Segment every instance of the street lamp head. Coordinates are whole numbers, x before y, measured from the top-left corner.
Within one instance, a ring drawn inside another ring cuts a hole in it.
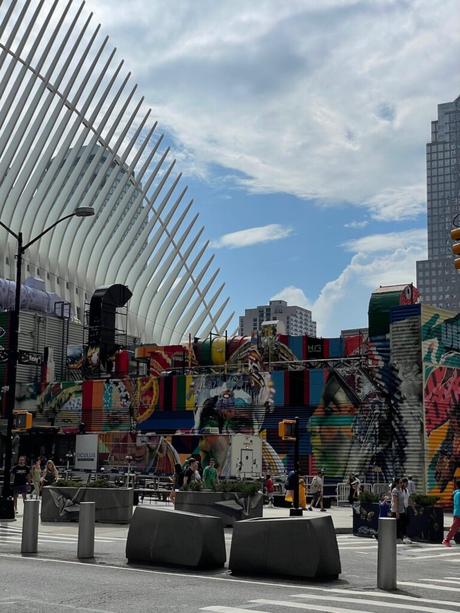
[[[74,215],[78,217],[87,217],[92,216],[96,213],[92,207],[88,207],[82,206],[84,207],[77,207],[74,211]]]

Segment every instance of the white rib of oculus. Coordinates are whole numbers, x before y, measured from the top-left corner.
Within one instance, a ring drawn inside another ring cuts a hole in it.
[[[178,343],[189,334],[203,337],[212,332],[223,333],[233,316],[224,317],[229,299],[222,299],[223,284],[215,283],[220,269],[212,270],[212,257],[206,257],[207,242],[202,245],[203,228],[196,228],[197,215],[191,216],[192,201],[186,199],[187,187],[180,184],[181,174],[176,174],[175,164],[150,118],[150,113],[115,53],[85,10],[83,4],[58,0],[3,0],[0,9],[0,220],[15,231],[22,231],[26,243],[62,216],[79,207],[93,206],[96,214],[91,220],[80,222],[76,217],[60,224],[26,252],[24,276],[39,276],[46,281],[47,289],[69,301],[80,314],[95,288],[116,283],[126,284],[134,294],[129,306],[128,332],[145,340],[165,344]],[[0,228],[0,276],[14,279],[16,242]]]

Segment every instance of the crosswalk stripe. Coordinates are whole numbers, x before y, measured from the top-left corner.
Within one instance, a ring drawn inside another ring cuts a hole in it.
[[[39,534],[38,536],[38,540],[44,542],[50,542],[66,544],[78,542],[78,537],[70,537],[64,540],[62,537],[56,538],[52,535],[48,536],[44,536]],[[5,538],[0,535],[0,543],[19,542],[22,540],[22,536],[10,536],[5,539]],[[95,538],[95,542],[100,543],[113,543],[109,540]]]
[[[447,586],[437,585],[433,584],[421,583],[406,581],[399,581],[397,585],[403,585],[412,587],[416,587],[426,589],[431,589],[445,591],[449,591],[460,592],[460,588],[455,588]]]
[[[200,609],[200,611],[210,611],[216,613],[267,613],[269,612],[259,610],[251,609],[246,609],[234,607],[220,606],[211,606],[205,607]]]
[[[430,555],[417,555],[411,556],[411,559],[419,560],[426,559],[442,558],[458,556],[460,560],[460,552],[453,552],[451,553],[441,553]]]
[[[366,599],[344,597],[339,601],[344,604],[361,604],[368,605],[370,604],[375,607],[390,608],[394,610],[394,603],[390,603],[382,601],[378,601]],[[406,601],[403,606],[405,611],[417,611],[427,613],[440,613],[439,607],[434,608],[432,607],[422,606],[419,604],[408,604]],[[330,600],[330,596],[322,596],[315,594],[300,594],[298,595],[293,595],[292,597],[303,599],[316,600]],[[443,613],[458,613],[458,610],[455,611],[451,609],[442,609]]]
[[[371,613],[373,612],[361,609],[359,610],[346,608],[342,607],[338,608],[333,606],[323,605],[319,605],[311,603],[307,605],[300,603],[295,603],[288,601],[283,601],[264,599],[250,600],[255,604],[264,604],[296,608],[311,611],[321,611],[327,613]]]
[[[378,548],[374,545],[359,545],[355,547],[347,547],[349,546],[344,547],[340,547],[340,544],[339,546],[339,550],[342,551],[361,551],[364,549],[376,549]]]
[[[45,531],[41,531],[38,533],[55,537],[77,537],[77,534],[62,533],[58,533]],[[0,525],[0,536],[4,535],[13,534],[22,534],[22,528],[9,528],[4,531]],[[95,538],[106,538],[111,540],[115,540],[126,541],[127,535],[123,537],[115,536],[106,537],[105,534]]]
[[[385,599],[394,599],[429,604],[435,604],[448,606],[452,606],[460,608],[460,603],[458,602],[425,598],[418,597],[401,594],[394,594],[386,591],[385,595]],[[330,592],[338,594],[362,596],[363,595],[378,598],[382,598],[382,594],[380,591],[376,591],[354,590],[342,588],[318,588],[309,586],[308,590],[313,590],[330,593]]]
[[[430,578],[426,579],[421,579],[421,581],[427,581],[427,582],[431,581],[435,581],[438,583],[446,583],[451,584],[460,585],[460,578],[455,580],[456,579],[450,579],[452,580],[446,579],[435,579]]]

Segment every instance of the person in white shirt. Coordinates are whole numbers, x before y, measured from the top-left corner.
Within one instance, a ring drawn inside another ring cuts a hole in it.
[[[416,493],[416,485],[414,481],[412,476],[408,476],[408,488],[409,496],[411,496]]]

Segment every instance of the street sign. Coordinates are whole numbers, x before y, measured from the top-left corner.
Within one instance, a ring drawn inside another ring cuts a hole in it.
[[[18,363],[24,365],[34,365],[38,366],[42,364],[42,354],[35,352],[20,350],[18,353]]]

